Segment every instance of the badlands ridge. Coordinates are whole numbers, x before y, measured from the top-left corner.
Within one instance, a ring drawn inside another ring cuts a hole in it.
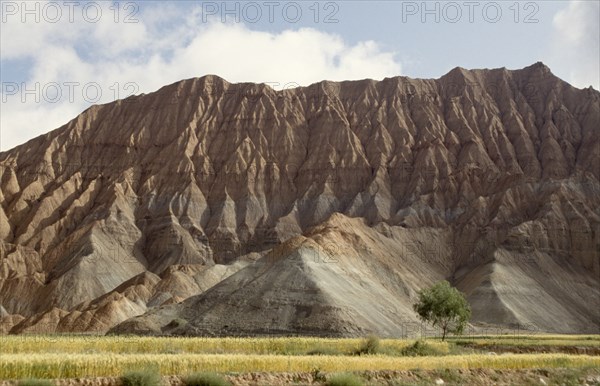
[[[0,333],[66,332],[233,335],[238,334],[297,334],[339,336],[400,336],[416,333],[418,324],[411,305],[418,290],[444,278],[466,293],[473,309],[472,325],[567,333],[600,333],[600,93],[592,88],[577,89],[553,75],[545,65],[538,63],[520,70],[466,70],[458,67],[439,79],[387,78],[381,81],[324,82],[278,92],[263,84],[231,84],[216,76],[184,80],[151,93],[92,107],[62,127],[0,154]]]

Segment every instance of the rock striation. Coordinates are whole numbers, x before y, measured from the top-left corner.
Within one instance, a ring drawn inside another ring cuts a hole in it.
[[[216,76],[184,80],[151,93],[91,107],[63,127],[0,154],[0,332],[13,333],[48,331],[133,332],[159,334],[259,334],[363,335],[369,333],[398,337],[416,320],[410,306],[418,289],[445,278],[466,293],[473,308],[473,322],[482,326],[527,326],[542,331],[600,333],[600,93],[593,89],[577,89],[553,75],[545,65],[538,63],[523,69],[466,70],[458,67],[439,79],[387,78],[381,81],[322,82],[306,87],[277,91],[264,84],[231,84]]]

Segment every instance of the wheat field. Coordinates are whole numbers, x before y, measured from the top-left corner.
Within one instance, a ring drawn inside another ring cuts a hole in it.
[[[493,356],[484,354],[434,357],[393,357],[376,355],[351,357],[325,356],[246,355],[242,354],[71,354],[46,353],[42,354],[3,354],[0,363],[0,378],[5,379],[40,378],[69,378],[103,376],[116,376],[132,369],[158,368],[162,375],[184,374],[199,371],[236,372],[307,372],[317,369],[328,372],[347,371],[380,370],[439,369],[446,368],[457,369],[480,368],[503,369],[596,367],[600,366],[600,358],[586,355],[573,356],[566,354],[513,354]]]
[[[386,354],[362,355],[350,355],[363,343],[361,339],[282,338],[183,338],[161,337],[81,336],[0,336],[0,379],[47,378],[64,378],[118,376],[127,371],[146,368],[156,368],[164,375],[184,374],[199,371],[236,372],[310,372],[316,369],[327,372],[377,370],[450,369],[488,368],[493,369],[562,368],[600,367],[600,356],[556,354],[511,354],[491,355],[483,353],[471,353],[456,355],[450,350],[452,343],[430,340],[426,342],[440,352],[439,356],[413,357]],[[411,345],[415,340],[400,340],[387,339],[379,341],[382,352],[394,352]],[[320,349],[338,350],[339,355],[307,355],[311,350]],[[580,342],[573,338],[553,337],[546,340]],[[579,340],[599,342],[598,337],[590,336]],[[478,337],[479,342],[493,338]]]
[[[300,355],[316,348],[325,348],[337,351],[341,354],[350,354],[360,347],[363,339],[298,337],[248,338],[227,337],[221,338],[189,337],[147,337],[135,336],[57,335],[53,336],[41,335],[12,335],[8,336],[0,336],[0,354],[35,353],[109,353],[132,354],[140,353],[149,354],[180,354],[184,353],[205,354],[259,354]],[[381,339],[380,344],[382,349],[387,350],[398,351],[414,343],[416,340],[390,339]],[[448,343],[430,339],[429,344],[441,352],[448,352]]]

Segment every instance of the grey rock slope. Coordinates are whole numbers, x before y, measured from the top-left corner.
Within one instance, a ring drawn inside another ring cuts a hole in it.
[[[474,309],[474,321],[504,326],[527,323],[548,331],[597,333],[599,328],[600,120],[600,93],[592,89],[578,90],[553,75],[547,67],[540,63],[520,70],[453,70],[438,80],[420,80],[398,77],[379,81],[325,82],[282,92],[258,84],[231,84],[215,76],[182,81],[149,94],[90,108],[65,126],[0,154],[0,303],[5,310],[0,331],[105,331],[133,316],[146,314],[117,326],[115,330],[162,332],[173,318],[184,317],[196,333],[272,332],[353,335],[371,331],[393,336],[415,319],[409,307],[416,290],[445,277],[467,293]],[[318,264],[311,260],[316,251],[337,263]]]

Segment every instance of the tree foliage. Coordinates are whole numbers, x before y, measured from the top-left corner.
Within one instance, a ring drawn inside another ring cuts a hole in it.
[[[441,281],[427,289],[421,290],[418,294],[418,301],[412,306],[415,311],[423,321],[431,323],[434,327],[439,326],[442,330],[442,340],[444,340],[448,332],[457,334],[461,334],[470,318],[471,314],[471,309],[463,293],[454,288],[446,281]]]

